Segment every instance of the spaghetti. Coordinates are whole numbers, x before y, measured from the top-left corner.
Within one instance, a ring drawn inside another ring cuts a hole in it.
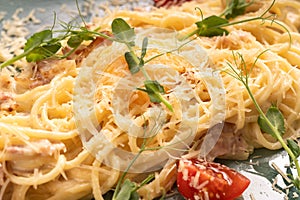
[[[142,85],[140,77],[132,80],[123,55],[125,49],[121,44],[105,43],[96,48],[79,64],[74,59],[48,60],[35,64],[20,62],[16,64],[23,68],[23,73],[13,77],[8,69],[2,69],[0,76],[1,81],[0,100],[0,183],[1,187],[0,199],[65,199],[102,199],[104,194],[114,188],[123,170],[130,162],[121,163],[119,155],[112,150],[116,147],[124,152],[139,153],[145,133],[143,127],[147,125],[149,142],[147,147],[153,151],[141,153],[140,162],[144,165],[133,168],[148,172],[155,171],[155,179],[138,190],[142,199],[152,199],[160,196],[169,191],[176,180],[176,166],[173,161],[166,161],[168,156],[175,158],[180,156],[186,149],[190,149],[190,155],[199,153],[196,148],[211,127],[217,127],[217,123],[211,123],[215,111],[224,109],[224,130],[219,141],[209,156],[237,159],[246,159],[255,148],[280,149],[281,145],[269,135],[262,132],[257,123],[258,113],[242,84],[223,71],[229,65],[238,62],[233,55],[237,52],[242,55],[247,66],[255,65],[250,75],[249,86],[262,109],[266,109],[275,103],[284,115],[286,127],[285,138],[298,138],[300,134],[300,53],[299,14],[300,3],[292,0],[283,0],[275,3],[269,12],[278,16],[279,22],[290,31],[291,39],[283,27],[271,22],[252,21],[228,27],[229,34],[210,38],[200,37],[177,52],[167,53],[149,62],[149,74],[162,83],[167,89],[167,98],[174,108],[174,113],[163,107],[152,103],[147,95],[141,91],[131,89]],[[166,34],[184,34],[195,29],[194,23],[202,17],[194,8],[201,8],[203,16],[218,15],[224,8],[224,2],[215,1],[195,1],[184,3],[180,7],[160,8],[151,8],[151,12],[120,10],[109,11],[105,18],[94,17],[91,26],[100,27],[102,31],[110,31],[110,23],[114,18],[121,17],[133,26],[139,32],[138,36],[153,35],[154,42],[146,56],[156,55],[175,48],[174,37],[166,37]],[[261,15],[272,2],[266,0],[257,2],[250,6],[245,14],[233,20],[239,20]],[[217,108],[213,101],[216,97],[212,95],[212,89],[224,89],[224,107]],[[212,73],[219,70],[219,76],[213,77],[210,82],[198,73],[199,67],[204,72]],[[134,181],[141,181],[145,175],[136,173],[132,170],[127,176]],[[5,48],[1,53],[1,58],[9,59]],[[270,49],[258,58],[256,57],[266,49]],[[184,140],[191,135],[193,140]]]

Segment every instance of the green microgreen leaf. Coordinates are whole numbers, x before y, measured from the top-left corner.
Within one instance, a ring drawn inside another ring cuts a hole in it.
[[[57,51],[61,48],[61,44],[59,43],[54,43],[56,44],[51,44],[45,45],[38,47],[36,47],[26,55],[26,60],[29,62],[34,62],[38,61],[43,60],[52,56],[56,54]]]
[[[115,197],[115,200],[138,200],[139,198],[139,196],[137,192],[136,191],[137,185],[129,180],[130,179],[126,179],[122,185],[119,192],[118,193]]]
[[[137,90],[143,91],[147,93],[149,97],[151,102],[156,103],[160,103],[162,102],[169,110],[173,112],[173,109],[171,105],[162,95],[163,94],[165,94],[165,92],[164,88],[158,81],[154,80],[145,80],[144,83],[145,89],[141,88],[137,88]]]
[[[135,37],[135,34],[134,29],[129,26],[129,25],[124,19],[120,18],[115,18],[117,19],[114,19],[111,26],[113,35],[121,42],[129,44],[130,46],[134,46],[135,45],[134,41]]]
[[[145,89],[143,88],[138,88],[136,89],[147,93],[149,97],[151,102],[156,103],[163,103],[169,110],[173,112],[173,110],[172,105],[161,95],[166,93],[163,86],[159,84],[159,82],[155,80],[151,80],[147,79],[144,83]]]
[[[72,29],[70,26],[71,30],[70,29],[71,36],[69,38],[67,42],[68,46],[72,48],[76,48],[84,41],[94,40],[95,36],[95,33],[90,31],[85,27],[80,27],[80,29],[78,30],[72,30]],[[67,27],[69,26],[71,25],[67,25]]]
[[[295,140],[291,139],[287,139],[287,144],[288,146],[297,158],[300,156],[300,148],[298,144]]]
[[[49,29],[38,32],[34,34],[29,38],[25,44],[24,49],[25,52],[29,50],[33,49],[41,45],[41,44],[49,42],[52,38],[53,37],[53,33],[52,30],[47,30]]]
[[[90,33],[87,29],[86,32],[81,33],[80,36],[84,41],[91,41],[95,39],[95,34],[93,37],[93,33]]]
[[[150,99],[151,102],[156,103],[161,103],[162,101],[160,93],[161,94],[165,94],[165,91],[163,86],[158,83],[158,81],[154,80],[147,80],[143,82],[146,89],[142,89],[138,88],[140,90],[144,91],[149,95]]]
[[[134,53],[130,52],[126,52],[125,55],[125,59],[128,65],[129,69],[132,75],[133,74],[134,74],[140,71],[140,65],[139,67],[140,61],[137,57],[136,57]]]
[[[245,13],[247,7],[251,5],[253,2],[254,1],[248,2],[245,1],[247,0],[228,0],[226,6],[225,10],[223,12],[220,16],[225,16],[226,19],[234,18]]]
[[[146,36],[143,40],[141,54],[141,60],[145,57],[147,50],[148,43],[148,39]]]
[[[136,55],[133,51],[125,53],[125,59],[128,65],[129,69],[132,75],[140,71],[141,67],[143,67],[145,62],[144,63],[144,58],[146,54],[147,51],[148,39],[146,36],[143,40],[141,54],[140,58],[136,56]]]
[[[72,34],[80,36],[83,40],[88,41],[88,40],[92,40],[94,39],[96,35],[95,36],[96,32],[95,31],[99,29],[99,27],[97,28],[93,31],[88,30],[86,27],[80,27],[79,30],[75,31],[72,31],[71,29]]]
[[[219,27],[229,23],[227,19],[222,18],[215,15],[213,15],[206,18],[201,21],[196,22],[197,28],[198,26],[197,34],[200,36],[204,36],[209,37],[226,35],[229,33],[226,29]]]
[[[68,39],[67,43],[69,47],[74,48],[78,47],[83,41],[83,38],[78,35],[74,35],[72,36]]]
[[[258,118],[258,123],[261,129],[265,132],[272,135],[273,137],[277,138],[277,137],[273,130],[267,122],[267,119],[269,120],[273,126],[277,129],[281,136],[285,133],[284,119],[283,115],[277,107],[273,106],[272,106],[267,110],[266,115],[267,118],[266,120],[261,114]]]
[[[22,58],[26,57],[27,61],[30,62],[37,61],[45,59],[49,57],[58,51],[60,47],[60,44],[56,42],[58,41],[53,39],[53,34],[52,30],[47,29],[42,31],[41,31],[34,34],[29,38],[27,40],[24,47],[24,52],[6,61],[0,65],[0,69],[1,69],[12,64],[18,60],[22,59]],[[41,51],[41,55],[39,55],[40,53]]]

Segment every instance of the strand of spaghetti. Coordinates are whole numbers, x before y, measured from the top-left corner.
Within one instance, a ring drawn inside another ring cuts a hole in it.
[[[90,157],[90,153],[85,149],[83,149],[74,159],[66,161],[64,168],[66,170],[71,169],[75,167],[80,165],[89,155]]]
[[[287,51],[283,53],[280,53],[281,56],[285,58],[293,65],[299,68],[300,64],[300,48],[296,47],[293,44],[292,47]]]
[[[26,194],[28,190],[30,187],[31,186],[23,185],[14,185],[14,190],[12,195],[11,200],[26,200]]]
[[[256,37],[257,40],[262,44],[266,43],[268,44],[272,44],[276,42],[281,37],[282,33],[287,32],[283,27],[287,27],[288,31],[291,31],[284,23],[277,21],[280,24],[274,23],[271,21],[264,21],[264,24],[260,21],[253,21],[248,23],[242,24],[238,24],[231,28],[243,29],[242,30],[249,32]]]
[[[51,128],[51,130],[56,130],[69,129],[75,126],[72,122],[72,120],[67,120],[72,118],[71,111],[72,113],[72,106],[71,106],[73,90],[74,86],[74,78],[69,76],[67,76],[62,78],[59,82],[52,87],[53,91],[51,97],[45,105],[42,110],[41,120],[46,124],[46,126]]]
[[[99,177],[100,183],[99,183],[101,187],[101,191],[104,195],[107,192],[117,184],[118,180],[119,179],[122,172],[117,169],[120,169],[118,160],[115,159],[117,158],[113,158],[113,159],[115,162],[112,167],[107,167],[104,165],[100,166],[100,168],[94,167],[93,170],[99,171]],[[113,157],[115,157],[114,154]]]
[[[279,39],[275,42],[278,43],[281,45],[285,44],[283,43],[287,43],[291,42],[289,41],[290,37],[289,39],[290,35],[292,37],[292,41],[293,45],[295,42],[296,44],[300,42],[300,34],[297,32],[292,32],[288,33],[283,33],[280,38],[277,38]],[[299,48],[299,45],[295,45],[295,46]]]
[[[228,107],[231,107],[227,113],[226,111],[226,117],[227,119],[231,117],[235,116],[236,124],[235,122],[236,128],[237,129],[239,129],[243,127],[244,126],[245,118],[245,102],[243,97],[243,93],[242,93],[235,89],[240,88],[241,88],[241,85],[235,81],[231,79],[229,79],[227,83],[227,85],[225,81],[224,85],[225,84],[228,86],[227,89],[233,92],[228,92],[230,93],[226,94],[226,102],[228,105]]]
[[[57,129],[53,121],[49,119],[48,110],[48,101],[47,103],[43,103],[45,104],[39,109],[41,109],[39,117],[40,115],[40,120],[44,126],[45,127],[50,130],[55,130],[53,131],[57,130]]]
[[[55,91],[56,88],[61,85],[65,85],[65,80],[71,79],[73,78],[67,77],[69,76],[65,77],[64,78],[65,74],[59,74],[58,76],[54,77],[50,83],[51,87],[51,88],[39,97],[32,106],[31,113],[31,118],[33,126],[33,127],[37,128],[41,128],[45,127],[49,129],[54,126],[55,127],[52,123],[48,123],[50,122],[44,119],[46,118],[43,114],[42,117],[44,118],[40,119],[39,117],[40,112],[47,107],[48,102],[49,102],[54,99],[53,98],[54,94],[56,94]],[[68,87],[64,88],[67,89],[67,88]]]
[[[293,13],[295,12],[294,10],[286,9],[287,7],[294,8],[294,9],[298,8],[300,7],[300,3],[298,1],[282,0],[277,2],[276,3],[273,7],[272,7],[270,11],[277,15],[279,19],[283,19],[286,24],[294,31],[297,32],[299,27],[296,26],[299,24],[295,24],[295,23],[292,18],[285,18],[290,14],[289,12]],[[299,14],[299,10],[297,9],[296,12],[298,14]]]
[[[1,132],[13,133],[11,134],[16,135],[17,135],[25,140],[29,140],[31,138],[46,138],[56,140],[62,140],[71,139],[77,136],[78,134],[78,130],[74,129],[67,132],[54,131],[50,131],[42,129],[35,129],[28,127],[16,126],[11,124],[7,124],[0,122],[0,126]]]
[[[171,189],[173,185],[176,180],[176,164],[173,162],[175,161],[169,161],[160,172],[155,174],[155,178],[153,181],[148,184],[144,186],[139,189],[139,193],[141,194],[142,198],[146,199],[150,198],[151,199],[155,198],[156,196],[160,196],[170,189]]]
[[[29,136],[22,131],[23,128],[25,129],[27,128],[22,127],[21,128],[18,126],[14,126],[9,124],[3,123],[1,121],[0,125],[1,129],[1,133],[6,134],[11,134],[16,136],[23,141],[28,141],[30,138],[30,136]]]
[[[51,127],[47,127],[44,125],[47,125],[42,123],[44,122],[40,120],[40,112],[43,107],[46,106],[46,102],[50,99],[52,92],[53,94],[52,88],[50,88],[50,89],[38,98],[35,102],[32,107],[31,112],[30,114],[33,128],[45,129],[49,129]]]
[[[40,86],[35,88],[31,90],[26,91],[25,93],[16,95],[16,102],[17,102],[19,106],[18,108],[20,111],[21,112],[25,112],[29,113],[32,107],[32,106],[38,98],[51,88],[51,85],[47,84],[46,85]]]
[[[80,182],[80,181],[78,182],[74,181],[72,185],[68,185],[68,187],[58,188],[54,195],[49,198],[45,199],[48,200],[62,200],[60,199],[67,200],[74,200],[74,196],[75,197],[79,199],[84,199],[84,198],[88,199],[89,195],[91,192],[91,187],[90,183]]]
[[[27,113],[26,115],[13,115],[15,116],[10,115],[2,118],[0,118],[0,122],[8,124],[14,124],[16,126],[21,126],[25,127],[29,125],[27,124],[30,124],[30,117]]]
[[[3,166],[3,169],[6,175],[10,181],[16,184],[23,185],[30,185],[35,187],[38,185],[49,182],[55,179],[55,177],[59,176],[63,170],[65,163],[66,159],[64,155],[60,155],[54,168],[47,173],[45,174],[41,174],[39,173],[34,176],[26,177],[22,177],[12,174],[7,171],[6,165]]]
[[[120,171],[116,169],[118,169],[118,162],[116,159],[114,165],[112,168],[101,166],[102,165],[101,161],[97,160],[95,160],[92,165],[92,172],[91,174],[93,191],[99,200],[103,198],[101,194],[104,194],[117,184],[118,179],[120,175]],[[97,189],[101,189],[98,192]],[[96,188],[96,191],[93,190],[95,190]]]
[[[61,78],[59,82],[54,85],[53,90],[54,91],[51,100],[51,104],[55,106],[57,104],[59,105],[60,103],[58,102],[65,102],[69,100],[72,100],[72,96],[73,92],[75,78],[70,76],[66,76],[66,77]]]
[[[3,183],[3,185],[1,185],[0,192],[0,199],[4,199],[4,197],[6,189],[8,189],[8,185],[11,181],[8,179],[4,181],[6,182]]]
[[[300,82],[298,76],[299,78],[300,74],[299,71],[284,60],[280,59],[279,61],[278,59],[278,65],[274,66],[273,69],[277,69],[276,73],[272,76],[277,77],[278,81],[274,81],[273,85],[273,89],[272,93],[277,96],[276,102],[282,102],[280,103],[279,104],[279,108],[284,112],[289,113],[286,117],[287,124],[293,124],[293,120],[294,122],[298,116],[299,118],[300,107],[298,103],[296,103],[300,101],[300,85],[299,87]]]
[[[179,12],[173,13],[172,14],[170,10],[159,10],[164,12],[160,12],[154,13],[156,12],[149,13],[129,11],[121,11],[117,13],[116,17],[129,17],[135,21],[132,22],[133,26],[138,26],[141,24],[149,24],[153,25],[157,27],[166,28],[170,28],[176,30],[181,30],[187,27],[191,26],[196,22],[198,17],[186,12]],[[169,13],[165,16],[164,13]]]
[[[287,97],[288,97],[289,93],[293,91],[294,90],[292,77],[287,73],[281,71],[279,68],[280,68],[277,63],[274,66],[274,68],[278,68],[279,70],[278,70],[275,72],[273,72],[274,78],[275,79],[278,81],[274,82],[273,83],[272,93],[270,96],[270,100],[273,100],[274,102],[274,98],[278,103],[284,102]]]
[[[99,171],[92,169],[91,175],[91,179],[93,191],[93,193],[95,200],[103,200],[100,184],[99,177]],[[97,168],[100,167],[101,162],[100,162],[96,160],[93,163],[93,168]]]
[[[257,69],[258,73],[254,75],[251,74],[249,74],[255,78],[252,78],[253,81],[254,82],[249,84],[251,88],[251,91],[253,91],[255,99],[256,99],[259,104],[267,101],[272,92],[272,84],[274,81],[274,79],[272,75],[272,72],[268,66],[258,60],[255,67],[255,72]],[[252,104],[253,103],[248,101],[250,100],[249,98],[245,101],[245,105],[247,106],[250,104]]]

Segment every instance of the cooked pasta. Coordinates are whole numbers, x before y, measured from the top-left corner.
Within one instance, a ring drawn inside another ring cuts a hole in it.
[[[140,72],[136,75],[131,75],[123,55],[127,51],[125,44],[103,41],[79,62],[73,57],[60,60],[46,60],[34,64],[20,61],[15,64],[24,70],[19,74],[11,77],[11,69],[2,69],[0,77],[0,199],[24,200],[45,199],[91,199],[102,200],[103,195],[115,187],[122,174],[141,150],[146,140],[146,147],[151,150],[143,151],[129,170],[128,178],[138,182],[144,179],[148,173],[154,173],[155,177],[153,181],[140,188],[138,192],[142,199],[151,199],[161,196],[171,189],[176,179],[176,165],[174,160],[185,154],[189,156],[200,154],[208,159],[219,157],[239,160],[248,158],[255,148],[280,149],[281,145],[268,134],[261,131],[257,122],[258,113],[244,86],[226,72],[229,63],[234,67],[242,61],[237,55],[242,55],[245,64],[249,69],[253,65],[248,83],[255,98],[264,111],[273,104],[277,105],[285,118],[286,132],[283,138],[298,138],[300,134],[300,36],[299,32],[300,2],[292,0],[277,1],[267,13],[276,14],[278,22],[256,20],[228,27],[229,35],[210,37],[198,37],[175,52],[164,53],[177,48],[182,44],[175,37],[195,30],[195,22],[201,19],[201,13],[196,8],[200,8],[203,16],[218,15],[224,8],[224,2],[219,0],[207,1],[198,0],[167,8],[151,8],[150,12],[139,10],[107,10],[106,16],[93,18],[90,27],[101,27],[100,31],[110,31],[110,25],[113,19],[122,18],[135,28],[137,34],[135,50],[140,51],[143,38],[149,36],[149,47],[145,59],[163,53],[146,64],[149,77],[159,81],[165,88],[166,92],[165,96],[172,105],[174,113],[162,104],[152,103],[146,93],[135,88],[143,86],[143,77]],[[248,9],[246,13],[233,20],[240,20],[262,15],[272,2],[270,0],[254,2]],[[1,49],[0,56],[2,61],[9,59],[10,48]],[[219,131],[221,135],[219,140],[206,140],[205,136]]]

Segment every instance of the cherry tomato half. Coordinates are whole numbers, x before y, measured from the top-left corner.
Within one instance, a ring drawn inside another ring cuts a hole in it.
[[[181,159],[178,164],[177,185],[179,191],[186,199],[193,200],[207,199],[212,200],[232,200],[240,196],[248,186],[250,184],[250,180],[243,175],[236,171],[226,166],[220,164],[199,159]]]

